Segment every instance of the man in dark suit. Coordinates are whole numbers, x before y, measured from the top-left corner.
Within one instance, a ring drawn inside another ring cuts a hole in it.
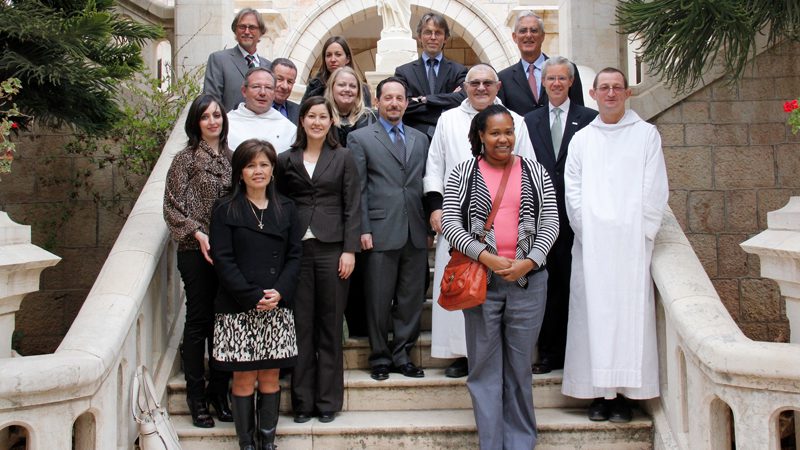
[[[543,20],[531,11],[524,11],[517,17],[512,36],[520,51],[521,60],[498,73],[503,89],[497,94],[504,106],[523,116],[535,109],[548,105],[548,93],[542,86],[542,77],[541,72],[542,66],[548,58],[541,50],[545,35]],[[576,66],[573,64],[574,80],[569,90],[569,97],[572,103],[583,106],[584,102],[581,80]]]
[[[438,119],[442,112],[457,106],[466,98],[466,94],[460,91],[468,70],[462,64],[443,58],[443,49],[450,36],[449,26],[443,16],[430,12],[423,15],[417,27],[417,36],[423,51],[420,59],[397,67],[395,75],[406,83],[410,91],[410,102],[403,119],[404,123],[421,131],[432,139]]]
[[[294,63],[290,60],[286,58],[276,58],[272,63],[272,71],[275,76],[275,93],[273,101],[273,108],[280,112],[286,118],[296,125],[298,124],[299,114],[299,105],[289,100],[297,75],[297,69]]]
[[[599,112],[574,103],[568,96],[575,77],[574,64],[559,55],[544,62],[542,69],[543,84],[548,100],[548,106],[534,110],[524,117],[538,162],[545,167],[555,187],[560,226],[559,235],[547,256],[548,286],[545,318],[538,338],[539,360],[532,368],[533,373],[540,374],[563,368],[566,341],[571,264],[571,252],[574,235],[569,223],[565,208],[564,170],[569,144],[574,134],[594,120]]]
[[[423,178],[429,142],[426,136],[417,130],[403,125],[402,118],[408,104],[407,86],[400,78],[390,77],[380,82],[377,88],[379,120],[373,124],[350,133],[347,140],[347,147],[353,152],[361,181],[361,249],[366,252],[365,279],[364,291],[366,299],[367,323],[371,352],[369,359],[373,380],[386,380],[391,370],[409,377],[423,377],[425,373],[411,362],[409,355],[419,335],[420,319],[424,298],[424,278],[419,276],[427,257],[427,221],[423,206]],[[390,344],[388,338],[390,319],[393,326],[394,341]]]
[[[241,90],[245,76],[249,68],[258,67],[270,67],[270,61],[257,55],[257,44],[262,36],[266,31],[266,26],[260,13],[253,8],[244,8],[236,14],[231,27],[237,42],[236,47],[215,52],[210,54],[206,68],[203,92],[217,97],[221,100],[226,111],[230,111],[236,108],[244,99]]]

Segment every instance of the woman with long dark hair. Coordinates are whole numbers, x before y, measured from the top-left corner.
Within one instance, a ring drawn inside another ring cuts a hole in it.
[[[558,234],[558,220],[555,191],[545,169],[535,161],[514,155],[515,129],[513,118],[507,109],[500,105],[490,105],[473,118],[469,132],[473,157],[454,166],[445,188],[442,224],[443,234],[453,248],[486,266],[488,286],[485,302],[481,305],[463,310],[469,363],[467,385],[471,395],[481,450],[530,449],[536,445],[536,426],[533,407],[530,365],[531,355],[543,320],[546,299],[547,273],[543,269],[545,258]],[[498,195],[503,192],[492,227],[487,231],[485,225]]]
[[[328,80],[335,70],[341,67],[349,67],[355,71],[356,69],[351,50],[345,38],[341,36],[332,36],[324,43],[322,51],[323,61],[316,75],[308,83],[306,91],[301,102],[312,96],[324,96],[327,88]],[[367,107],[371,107],[371,96],[368,86],[364,83],[362,88],[364,102]]]
[[[218,201],[213,212],[210,229],[211,253],[221,286],[215,301],[213,368],[233,372],[232,401],[234,422],[241,449],[255,449],[255,430],[257,426],[261,449],[274,449],[280,401],[279,370],[293,365],[298,357],[293,312],[295,291],[300,265],[302,229],[298,226],[296,210],[291,200],[277,193],[272,174],[277,161],[275,150],[270,143],[252,138],[241,143],[235,151],[232,160],[232,192]],[[256,382],[258,387],[258,398],[254,409]]]
[[[185,375],[187,401],[194,425],[203,428],[214,427],[214,421],[208,409],[207,400],[214,407],[220,421],[229,422],[233,420],[227,398],[229,374],[211,368],[209,382],[206,389],[204,361],[207,347],[211,357],[213,329],[213,306],[218,284],[211,259],[208,234],[212,208],[216,199],[222,196],[230,186],[231,170],[231,152],[227,145],[228,120],[220,101],[211,95],[202,94],[191,104],[185,124],[188,144],[173,160],[167,175],[164,199],[163,214],[171,235],[178,245],[177,262],[186,293],[186,314],[181,355]]]
[[[306,422],[316,413],[321,422],[331,422],[343,406],[343,369],[342,328],[350,276],[355,266],[355,254],[360,247],[360,183],[355,161],[349,150],[340,146],[333,124],[331,104],[316,95],[302,103],[300,111],[297,138],[290,150],[279,155],[276,174],[279,190],[294,200],[298,210],[299,226],[304,230],[300,277],[296,295],[296,317],[298,344],[298,361],[292,376],[292,400],[295,422]]]

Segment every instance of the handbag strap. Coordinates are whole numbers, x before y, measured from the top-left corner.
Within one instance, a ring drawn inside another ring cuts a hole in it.
[[[488,233],[491,229],[496,215],[499,209],[513,165],[516,160],[516,156],[512,154],[512,160],[506,164],[499,187],[492,205],[492,208],[483,229]]]
[[[161,408],[160,402],[156,398],[155,394],[156,389],[145,365],[140,365],[137,370],[131,384],[131,411],[136,422],[141,423],[147,420],[145,417],[149,415],[150,412]]]

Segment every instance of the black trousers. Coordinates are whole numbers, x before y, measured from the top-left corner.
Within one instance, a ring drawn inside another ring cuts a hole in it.
[[[356,254],[356,263],[355,268],[350,277],[350,284],[345,312],[346,319],[350,336],[367,336],[367,325],[366,310],[364,288],[364,276],[366,261],[366,256],[364,252]]]
[[[213,344],[214,302],[218,287],[218,281],[214,268],[204,258],[200,250],[178,251],[177,264],[183,281],[186,294],[186,316],[181,353],[186,381],[187,398],[194,399],[205,398],[205,376],[204,360],[206,349],[211,360]],[[218,394],[227,393],[230,373],[211,369],[208,391]]]
[[[316,239],[304,240],[299,281],[295,295],[294,314],[298,348],[298,356],[292,377],[292,410],[297,413],[336,412],[343,408],[343,353],[342,344],[343,316],[347,298],[349,279],[343,281],[338,275],[339,258],[342,253],[342,243],[323,243]]]
[[[539,359],[548,358],[553,368],[558,369],[562,368],[564,363],[569,305],[571,266],[572,259],[571,252],[574,236],[573,232],[562,229],[558,237],[547,256],[548,286],[545,314],[538,341]]]

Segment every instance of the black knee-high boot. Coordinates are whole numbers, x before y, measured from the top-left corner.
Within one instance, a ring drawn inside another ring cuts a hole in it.
[[[242,396],[231,395],[232,403],[232,410],[235,427],[239,443],[240,450],[256,450],[255,443],[255,423],[254,400],[254,395]]]
[[[277,392],[268,394],[259,393],[257,402],[258,426],[258,430],[260,437],[260,450],[274,450],[278,447],[274,444],[279,414],[280,400],[280,389]]]

